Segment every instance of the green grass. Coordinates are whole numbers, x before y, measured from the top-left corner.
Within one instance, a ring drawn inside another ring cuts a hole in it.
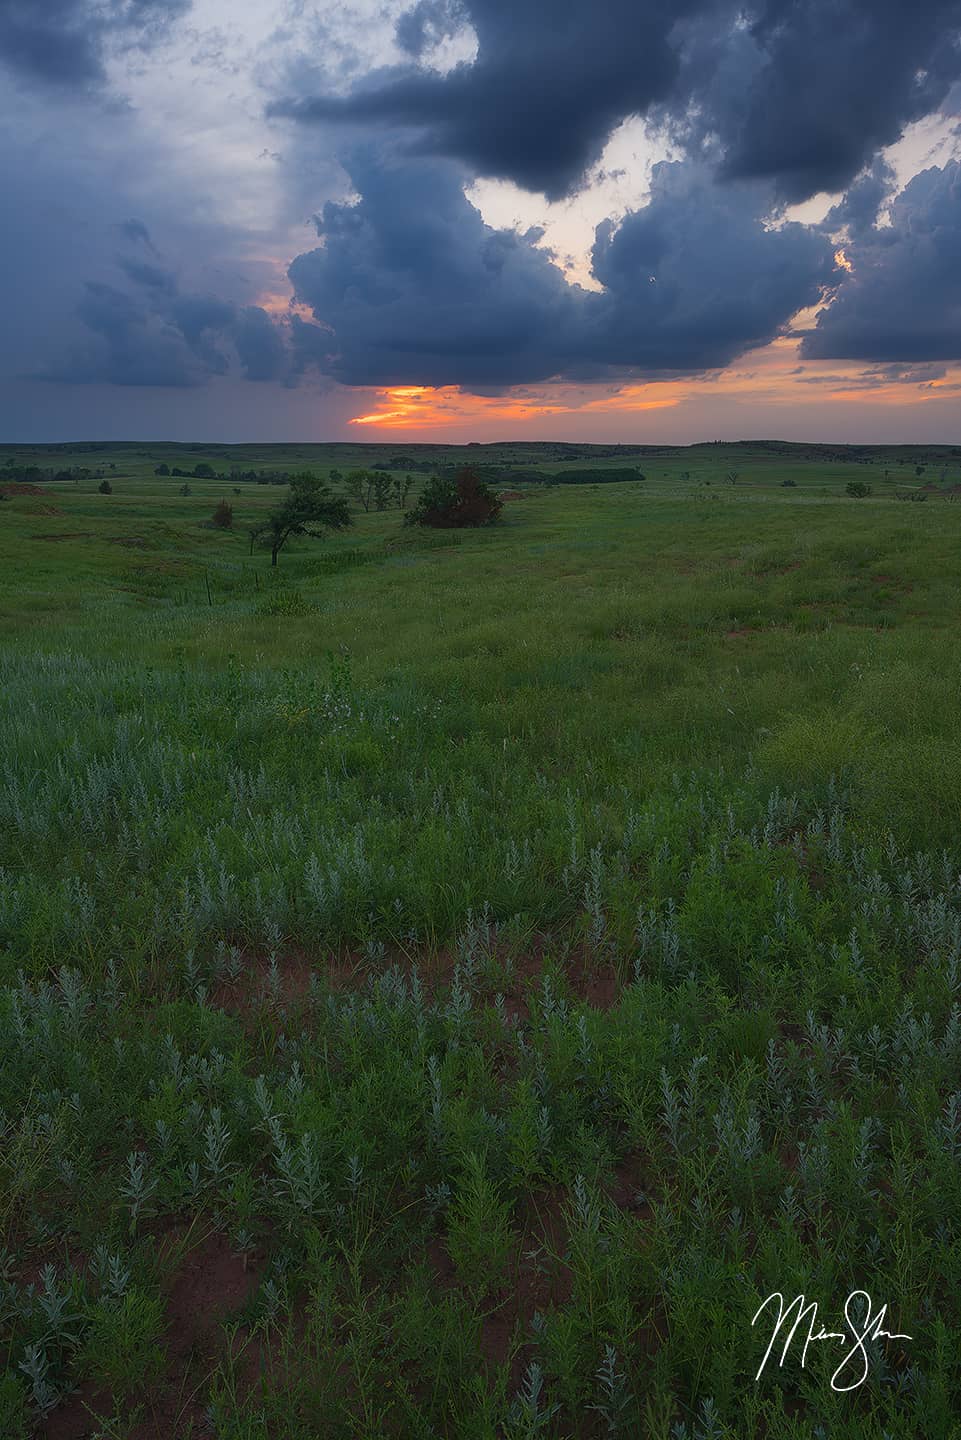
[[[531,490],[491,529],[457,534],[403,530],[397,512],[365,515],[342,537],[291,541],[275,574],[245,534],[282,491],[153,477],[173,446],[112,450],[129,466],[109,496],[63,484],[0,504],[0,1227],[0,1434],[25,1437],[64,1423],[72,1434],[255,1437],[648,1437],[659,1440],[958,1437],[961,1408],[961,884],[958,600],[959,507],[896,502],[909,485],[880,451],[874,465],[707,447],[640,458],[645,484]],[[873,1344],[868,1380],[846,1395],[830,1389],[841,1351],[825,1342],[756,1374],[769,1338],[750,1320],[772,1291],[816,1299],[830,1331],[852,1290],[866,1289],[910,1341]],[[224,493],[236,507],[233,532],[204,527]],[[846,480],[869,474],[871,498],[846,498]],[[291,463],[248,446],[242,464]],[[522,463],[585,465],[547,452]]]

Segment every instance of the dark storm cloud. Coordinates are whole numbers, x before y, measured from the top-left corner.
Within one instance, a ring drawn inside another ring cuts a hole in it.
[[[335,375],[347,384],[458,383],[517,383],[549,375],[572,344],[582,307],[584,292],[568,286],[560,272],[524,236],[489,228],[463,195],[464,176],[457,167],[434,161],[398,163],[367,148],[347,161],[351,177],[362,198],[358,205],[327,203],[317,223],[323,246],[296,258],[288,271],[298,297],[311,306],[318,320],[333,330],[337,339],[316,342],[336,351]]]
[[[871,162],[878,150],[896,141],[907,124],[939,109],[961,74],[961,0],[922,0],[910,6],[899,0],[760,0],[724,13],[709,5],[675,34],[683,58],[680,82],[662,116],[678,139],[716,153],[722,177],[773,179],[785,201],[801,201],[816,193],[838,191]]]
[[[830,234],[845,230],[852,238],[860,236],[875,226],[880,208],[896,187],[895,173],[891,167],[879,156],[868,170],[856,178],[840,200],[827,214],[821,228]]]
[[[0,0],[0,60],[21,78],[66,87],[83,87],[103,80],[105,58],[111,46],[148,46],[161,37],[171,22],[189,10],[193,0]]]
[[[465,12],[456,0],[419,0],[412,9],[404,13],[398,20],[396,28],[396,38],[401,50],[418,59],[431,48],[457,32],[466,21]]]
[[[594,275],[604,288],[598,292],[571,285],[536,243],[538,231],[525,236],[488,227],[463,195],[463,177],[455,166],[438,161],[404,161],[367,148],[351,157],[349,171],[361,198],[357,204],[328,204],[317,222],[323,245],[293,261],[289,273],[296,292],[326,329],[314,336],[317,363],[344,384],[457,384],[473,389],[508,386],[560,377],[583,380],[624,372],[654,374],[716,367],[774,338],[796,310],[817,300],[833,271],[832,247],[826,238],[798,224],[770,230],[762,222],[771,198],[761,186],[719,189],[689,166],[668,163],[655,168],[650,204],[617,227],[601,225],[593,252]]]
[[[802,354],[809,359],[851,359],[882,362],[961,361],[961,163],[951,162],[942,168],[933,167],[916,175],[890,205],[890,225],[866,231],[847,251],[854,269],[831,306],[821,314],[817,326],[803,341]]]
[[[246,378],[255,381],[268,381],[286,378],[290,362],[282,334],[278,326],[261,307],[247,306],[238,312],[233,329],[233,339]]]
[[[772,179],[789,202],[840,189],[910,122],[937,109],[961,75],[961,0],[803,0],[757,0],[744,6],[727,0],[645,0],[464,0],[461,6],[422,0],[397,23],[399,46],[415,59],[465,17],[477,33],[478,57],[443,76],[408,63],[366,78],[346,96],[293,97],[272,109],[305,121],[345,121],[410,128],[413,148],[460,159],[477,174],[505,178],[555,199],[576,190],[619,121],[648,113],[694,152],[711,154],[725,177]]]
[[[133,288],[124,290],[102,282],[87,282],[76,313],[88,333],[80,342],[66,348],[65,355],[38,378],[79,383],[104,382],[127,386],[194,387],[230,371],[232,350],[248,380],[284,379],[290,364],[282,332],[261,307],[239,306],[215,296],[181,292],[173,272],[121,256],[117,263]]]
[[[677,57],[668,40],[675,21],[700,0],[606,0],[600,5],[578,0],[465,0],[463,10],[477,34],[478,52],[475,63],[459,66],[443,77],[408,65],[371,77],[346,97],[318,97],[276,105],[273,112],[309,120],[350,120],[415,127],[423,150],[461,159],[480,175],[505,177],[555,198],[570,192],[599,157],[608,135],[623,117],[667,96],[677,74]],[[429,3],[419,5],[401,20],[397,37],[408,53],[418,54],[451,23],[449,7]]]
[[[615,227],[607,220],[599,226],[592,256],[593,274],[605,290],[591,301],[596,353],[607,363],[647,369],[694,370],[724,366],[746,350],[771,342],[793,314],[818,300],[834,271],[833,246],[808,227],[795,223],[767,229],[763,220],[770,207],[770,194],[763,185],[719,187],[687,163],[662,164],[654,167],[650,203]]]

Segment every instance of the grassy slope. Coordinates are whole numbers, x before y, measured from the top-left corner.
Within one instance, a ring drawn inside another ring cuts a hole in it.
[[[0,711],[6,772],[0,802],[0,1108],[5,1116],[0,1201],[8,1246],[0,1431],[25,1434],[37,1400],[51,1404],[48,1433],[91,1410],[118,1418],[108,1434],[202,1434],[205,1412],[221,1440],[274,1436],[716,1435],[949,1436],[958,1406],[961,988],[956,506],[896,504],[882,469],[740,452],[735,487],[706,448],[642,461],[646,485],[556,490],[506,505],[503,525],[471,536],[411,535],[393,515],[359,517],[354,533],[319,544],[295,541],[273,577],[243,537],[202,528],[223,484],[153,480],[150,450],[104,496],[67,485],[0,506]],[[914,1341],[879,1347],[868,1382],[847,1396],[829,1389],[837,1354],[824,1344],[753,1381],[764,1347],[750,1317],[772,1290],[820,1299],[829,1330],[858,1286]],[[234,502],[241,528],[279,493],[248,485]],[[875,484],[872,500],[842,498],[851,476]]]

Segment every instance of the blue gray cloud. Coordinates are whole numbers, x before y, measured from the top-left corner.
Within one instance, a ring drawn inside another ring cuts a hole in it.
[[[247,380],[285,380],[291,367],[281,329],[260,306],[240,306],[215,295],[184,292],[174,272],[139,258],[120,255],[116,265],[128,282],[126,289],[100,281],[87,281],[76,312],[85,330],[84,337],[66,346],[56,362],[43,371],[45,379],[63,382],[187,388],[200,385],[237,367]],[[133,221],[122,227],[134,240],[143,240],[141,222]]]
[[[890,204],[889,224],[861,231],[847,251],[854,269],[833,304],[820,315],[816,329],[804,338],[801,354],[810,359],[852,359],[882,362],[961,361],[961,164],[954,162],[920,172]]]
[[[714,157],[721,178],[764,178],[773,181],[782,199],[796,203],[820,192],[837,193],[870,164],[879,150],[897,141],[906,126],[944,106],[961,74],[961,3],[957,0],[920,0],[908,6],[903,0],[748,0],[745,5],[707,4],[674,32],[682,64],[677,86],[657,117],[690,152]]]
[[[815,302],[834,275],[833,247],[826,237],[803,225],[765,226],[771,195],[762,185],[719,188],[692,166],[665,163],[654,168],[650,203],[617,226],[607,222],[598,229],[592,269],[601,291],[571,286],[537,243],[539,235],[492,229],[464,196],[462,171],[450,163],[404,157],[368,146],[355,151],[348,164],[359,202],[327,205],[317,220],[321,246],[294,259],[289,271],[296,293],[325,329],[316,337],[318,362],[337,379],[349,385],[446,384],[488,388],[556,378],[585,379],[618,373],[690,372],[724,365],[745,350],[773,340],[799,308]]]
[[[19,77],[65,88],[81,88],[104,81],[105,61],[112,47],[150,47],[165,35],[170,25],[189,11],[193,0],[0,0],[0,61]]]
[[[809,359],[860,359],[907,383],[918,365],[961,358],[961,239],[956,164],[924,172],[899,195],[882,151],[915,119],[961,108],[961,0],[668,0],[415,0],[397,20],[393,64],[357,79],[365,57],[317,38],[346,34],[343,8],[321,3],[281,66],[277,52],[256,71],[242,42],[231,49],[231,66],[248,66],[223,101],[254,124],[220,134],[198,101],[204,175],[193,174],[183,137],[154,122],[155,77],[137,91],[139,64],[189,17],[190,0],[0,0],[0,82],[0,108],[11,141],[0,154],[0,188],[12,200],[0,233],[5,368],[57,381],[190,391],[222,376],[293,387],[308,373],[348,385],[458,384],[482,393],[559,378],[580,382],[714,371],[782,333],[797,311],[834,293],[803,345]],[[590,259],[594,289],[568,283],[536,232],[490,227],[464,194],[478,176],[497,176],[553,198],[576,196],[620,121],[639,114],[675,145],[681,161],[654,167],[649,204],[598,227]],[[276,288],[276,268],[298,249],[289,278],[314,319],[271,314],[250,300]],[[334,190],[339,157],[356,192],[319,209],[316,245],[276,239]],[[822,225],[781,224],[785,204],[824,191],[842,195]],[[439,46],[470,29],[477,55],[444,73],[434,67]],[[261,115],[267,74],[288,76],[270,129]],[[181,49],[171,94],[189,96],[198,54]],[[120,77],[130,93],[122,127],[104,103]],[[237,158],[249,136],[259,178],[248,194]],[[843,234],[853,273],[834,269],[835,237]],[[259,179],[275,166],[279,225],[268,214],[274,195]],[[139,63],[122,70],[112,62],[133,49]]]
[[[505,178],[555,199],[576,192],[617,124],[631,115],[649,115],[695,154],[712,156],[722,177],[769,179],[787,201],[841,189],[911,122],[939,108],[961,75],[961,0],[827,0],[605,0],[601,5],[578,0],[423,0],[398,23],[398,42],[411,61],[367,77],[349,93],[289,97],[273,110],[304,121],[407,127],[413,150],[457,158],[479,175]],[[477,59],[442,75],[417,66],[417,57],[439,37],[468,21],[477,35]]]

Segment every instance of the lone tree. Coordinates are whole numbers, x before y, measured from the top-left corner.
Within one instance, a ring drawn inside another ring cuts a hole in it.
[[[424,488],[415,507],[405,514],[404,524],[447,528],[483,525],[497,520],[502,508],[502,501],[482,479],[476,468],[469,466],[461,469],[454,476],[433,476]]]
[[[289,493],[283,503],[269,515],[266,521],[251,533],[251,548],[255,540],[260,540],[271,549],[271,563],[275,568],[279,553],[291,535],[306,535],[322,539],[326,530],[341,530],[353,524],[347,500],[341,496],[334,496],[328,487],[312,474],[306,472],[291,476]]]
[[[365,512],[369,512],[374,499],[375,487],[379,477],[371,469],[355,469],[348,473],[346,480],[346,488],[348,493],[358,504],[362,506]]]
[[[111,494],[113,487],[108,479],[104,478],[98,487],[99,494]]]

